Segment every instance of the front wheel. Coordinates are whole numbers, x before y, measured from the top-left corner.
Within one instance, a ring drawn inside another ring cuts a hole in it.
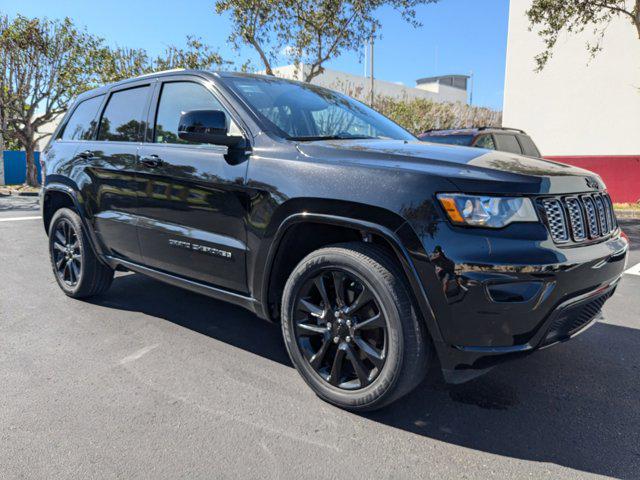
[[[76,212],[66,208],[61,208],[55,213],[51,221],[49,232],[49,248],[52,267],[57,283],[66,295],[75,298],[82,298],[89,297],[103,293],[110,287],[114,274],[114,270],[101,263],[93,251],[86,235],[82,227],[80,218]]]
[[[349,410],[371,410],[383,407],[409,392],[420,383],[426,373],[429,345],[424,329],[412,306],[402,273],[395,260],[383,249],[371,244],[349,243],[322,249],[311,253],[295,268],[285,286],[282,304],[282,326],[285,343],[293,364],[317,395],[328,402]]]

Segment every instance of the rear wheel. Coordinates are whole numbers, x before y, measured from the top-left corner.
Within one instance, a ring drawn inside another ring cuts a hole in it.
[[[354,243],[338,245],[313,252],[294,269],[285,287],[282,306],[283,318],[282,324],[284,339],[292,361],[305,380],[321,398],[342,408],[353,410],[372,410],[387,405],[412,390],[423,378],[426,372],[429,344],[413,308],[403,279],[403,275],[396,262],[386,251],[374,245]]]
[[[89,297],[105,292],[110,286],[113,279],[114,271],[100,262],[92,249],[81,225],[80,217],[73,210],[62,208],[55,212],[50,225],[49,234],[49,246],[51,263],[57,283],[67,296],[78,298]]]

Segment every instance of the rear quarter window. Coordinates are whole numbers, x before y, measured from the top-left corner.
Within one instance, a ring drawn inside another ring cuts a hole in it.
[[[540,153],[532,139],[526,135],[518,135],[518,141],[520,142],[524,155],[535,157],[541,157]]]
[[[101,95],[83,101],[75,108],[64,128],[59,138],[63,140],[91,140],[96,126],[96,118],[98,114],[98,110],[105,95]]]
[[[523,154],[519,143],[515,136],[516,135],[502,134],[495,134],[495,138],[497,145],[497,149],[501,151],[517,154]]]

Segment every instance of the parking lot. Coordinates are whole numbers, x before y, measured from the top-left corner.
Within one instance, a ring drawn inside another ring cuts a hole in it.
[[[364,415],[349,414],[318,400],[289,363],[277,325],[266,323],[244,310],[133,274],[119,274],[108,294],[87,302],[69,299],[60,292],[51,273],[44,230],[33,198],[0,197],[0,478],[301,478],[537,478],[640,477],[640,275],[626,274],[616,294],[605,307],[603,320],[573,341],[502,366],[469,383],[455,387],[429,381],[401,401],[381,411]],[[623,224],[633,243],[629,267],[640,263],[640,224]]]

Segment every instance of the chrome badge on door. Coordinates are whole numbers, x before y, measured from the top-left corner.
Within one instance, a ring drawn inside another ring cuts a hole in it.
[[[233,257],[231,252],[212,247],[207,246],[185,241],[169,239],[169,246],[188,250],[195,251],[214,256],[231,259],[229,258]]]

